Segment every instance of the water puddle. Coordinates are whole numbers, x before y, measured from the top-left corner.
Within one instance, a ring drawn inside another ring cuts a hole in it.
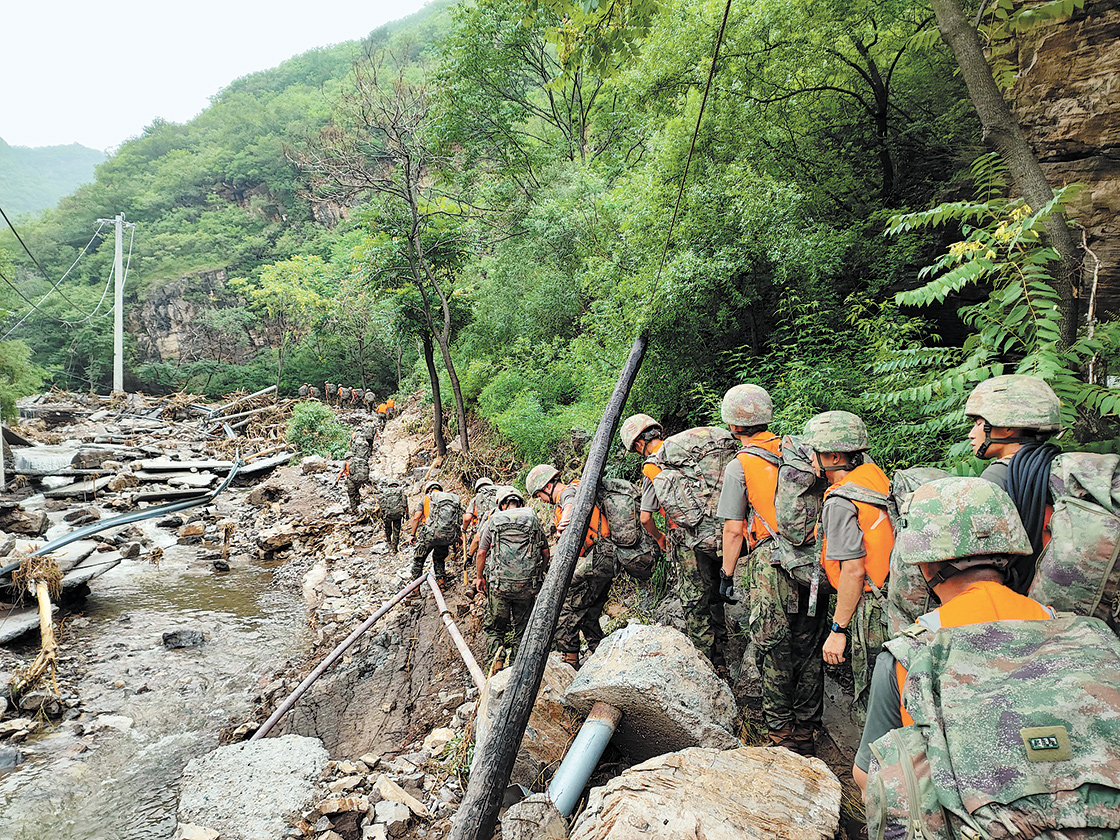
[[[145,530],[167,548],[159,566],[127,560],[91,583],[92,591],[77,622],[71,619],[71,632],[84,641],[76,648],[84,651],[78,688],[83,704],[81,717],[20,746],[27,760],[19,769],[0,778],[0,838],[12,840],[146,840],[172,836],[180,773],[188,760],[217,746],[217,732],[232,720],[243,720],[263,676],[307,645],[304,607],[298,594],[275,590],[270,570],[257,566],[239,567],[221,576],[198,564],[201,548],[174,545],[174,537],[146,522]],[[168,651],[162,644],[162,633],[181,628],[203,630],[207,641],[199,647]]]

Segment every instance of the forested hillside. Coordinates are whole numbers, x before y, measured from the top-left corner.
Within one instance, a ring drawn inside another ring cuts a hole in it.
[[[928,2],[872,0],[822,5],[796,0],[634,2],[599,11],[555,1],[480,0],[433,6],[364,40],[310,52],[232,84],[187,125],[155,123],[98,168],[95,180],[20,233],[53,281],[93,242],[58,290],[14,333],[55,380],[105,389],[111,370],[111,327],[101,300],[112,262],[112,232],[95,221],[123,212],[129,223],[130,387],[220,392],[278,382],[289,393],[302,382],[341,381],[386,393],[413,386],[429,387],[451,434],[465,440],[465,411],[484,417],[529,461],[554,458],[576,430],[593,431],[633,335],[647,330],[651,348],[630,402],[673,429],[717,419],[718,399],[731,384],[749,380],[765,385],[775,397],[777,430],[789,432],[820,410],[844,408],[867,416],[881,462],[951,461],[950,445],[963,439],[959,408],[970,385],[994,372],[1038,372],[1060,392],[1077,439],[1112,439],[1120,398],[1103,386],[1118,349],[1112,313],[1077,311],[1061,250],[1049,247],[1054,220],[1076,193],[1059,189],[1054,203],[1030,207],[998,156],[986,150],[976,109]],[[1001,0],[979,18],[997,82],[1013,83],[1014,34],[1033,26],[1069,27],[1094,7],[1050,2],[1019,10]],[[0,270],[34,301],[51,287],[14,238],[0,238]],[[10,290],[4,301],[12,325],[30,308]]]
[[[61,146],[30,148],[10,145],[0,138],[0,193],[3,197],[6,212],[17,215],[44,210],[53,206],[62,198],[72,192],[79,186],[93,180],[95,167],[106,158],[105,153],[76,144]]]

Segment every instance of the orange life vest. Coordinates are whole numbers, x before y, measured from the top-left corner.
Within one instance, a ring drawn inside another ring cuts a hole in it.
[[[388,407],[386,403],[381,403],[377,408],[377,413],[382,414],[386,413]]]
[[[423,499],[422,508],[423,513],[422,516],[422,524],[427,523],[430,513],[430,498],[428,495],[424,495]]]
[[[1045,620],[1053,617],[1050,611],[1033,599],[1019,594],[995,581],[982,581],[973,584],[935,611],[938,615],[941,627],[954,627],[995,621],[1018,620]],[[902,704],[902,691],[908,671],[896,660],[896,673],[900,695],[900,709],[904,726],[913,725],[913,720]]]
[[[744,473],[747,501],[754,515],[747,523],[744,530],[749,549],[753,549],[764,540],[777,533],[775,499],[779,468],[762,457],[742,451],[737,456]],[[754,446],[773,453],[777,456],[781,456],[781,439],[767,431],[749,437],[743,446]]]
[[[588,528],[584,538],[584,542],[580,552],[581,556],[595,544],[601,537],[609,537],[610,532],[606,518],[602,516],[598,506],[593,506]],[[554,526],[559,532],[559,527],[563,518],[564,506],[558,503],[554,510]],[[577,479],[572,481],[567,485],[563,485],[558,489],[561,495],[567,487],[578,487],[580,481]]]
[[[395,402],[393,399],[389,399],[385,404],[387,408],[387,409],[391,409],[395,407]]]
[[[662,468],[653,463],[647,461],[643,464],[642,471],[643,475],[652,483],[653,479],[662,472]],[[663,445],[664,440],[659,440],[648,443],[644,457],[649,458],[658,452]],[[677,527],[666,514],[662,506],[660,512],[669,528],[673,528]]]
[[[889,560],[894,541],[894,533],[886,510],[868,503],[850,500],[855,505],[866,554],[864,561],[866,575],[876,587],[883,587],[889,572]],[[860,466],[849,473],[839,482],[826,490],[825,498],[838,487],[851,483],[886,495],[889,491],[889,479],[878,466],[868,463]],[[821,563],[834,590],[839,586],[841,561],[827,560],[827,533],[822,543]],[[864,592],[870,592],[872,588],[870,582],[864,580]]]

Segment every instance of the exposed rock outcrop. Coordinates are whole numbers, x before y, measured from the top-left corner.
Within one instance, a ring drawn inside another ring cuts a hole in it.
[[[1100,260],[1096,306],[1096,313],[1115,312],[1120,304],[1120,0],[1089,0],[1069,21],[1025,32],[1017,41],[1020,75],[1010,94],[1014,110],[1053,186],[1079,182],[1088,187],[1071,207],[1071,214],[1088,231],[1088,246]],[[1091,289],[1085,286],[1082,307],[1085,311]],[[1087,256],[1087,266],[1091,275],[1093,259]]]

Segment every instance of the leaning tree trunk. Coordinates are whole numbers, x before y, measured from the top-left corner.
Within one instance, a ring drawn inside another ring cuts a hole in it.
[[[1016,187],[1033,211],[1053,200],[1054,194],[1037,158],[992,77],[977,30],[965,17],[959,0],[931,0],[941,37],[954,53],[982,126],[984,141],[997,150],[1008,167]],[[1053,280],[1061,302],[1060,334],[1062,344],[1067,347],[1075,340],[1078,326],[1077,300],[1075,293],[1081,262],[1080,253],[1064,214],[1055,212],[1046,220],[1045,227],[1050,243],[1061,257],[1061,266]]]
[[[425,330],[422,335],[423,352],[432,388],[433,405],[434,438],[438,456],[445,456],[447,451],[446,442],[443,431],[443,415],[438,374],[435,365],[432,338],[429,330]]]

